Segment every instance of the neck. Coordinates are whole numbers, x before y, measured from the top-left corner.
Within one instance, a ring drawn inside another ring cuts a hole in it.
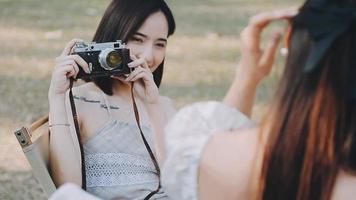
[[[118,80],[114,80],[113,83],[112,88],[113,86],[113,96],[123,96],[121,97],[131,96],[131,84],[129,83],[124,83]]]

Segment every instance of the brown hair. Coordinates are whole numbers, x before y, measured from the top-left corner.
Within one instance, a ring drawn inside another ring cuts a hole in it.
[[[170,9],[164,0],[112,0],[105,12],[94,36],[93,41],[98,42],[112,42],[117,40],[121,40],[126,43],[140,27],[149,16],[154,13],[160,11],[165,15],[168,23],[168,36],[172,35],[175,30],[175,21]],[[108,95],[113,95],[112,86],[112,79],[104,77],[105,78],[96,78],[92,79],[96,85]],[[161,82],[164,65],[164,60],[153,73],[154,81],[159,88]]]
[[[262,169],[260,179],[260,199],[269,200],[281,200],[330,199],[337,175],[340,169],[351,171],[356,171],[356,100],[349,97],[349,88],[356,85],[350,85],[356,74],[356,28],[352,27],[350,32],[336,39],[320,63],[320,67],[311,73],[305,73],[303,70],[310,52],[313,47],[313,43],[305,26],[292,22],[292,29],[289,52],[284,73],[268,117],[264,124],[267,131],[268,137],[263,159]]]

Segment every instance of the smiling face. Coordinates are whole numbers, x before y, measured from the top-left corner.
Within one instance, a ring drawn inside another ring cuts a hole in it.
[[[149,67],[152,72],[156,70],[159,65],[163,62],[165,56],[166,50],[167,41],[168,33],[168,24],[165,15],[159,11],[152,14],[146,19],[142,25],[132,36],[127,42],[127,46],[130,50],[131,54],[139,58],[144,58],[146,61]]]

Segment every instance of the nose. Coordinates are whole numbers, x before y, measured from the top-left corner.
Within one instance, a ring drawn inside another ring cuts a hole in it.
[[[146,45],[140,55],[140,58],[144,58],[146,61],[149,67],[152,67],[154,62],[154,50],[152,45]]]

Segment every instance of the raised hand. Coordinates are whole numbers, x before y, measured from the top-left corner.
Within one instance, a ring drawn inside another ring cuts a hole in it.
[[[256,90],[258,85],[270,72],[274,63],[275,56],[281,36],[281,33],[275,32],[264,50],[261,47],[261,33],[267,25],[274,21],[284,19],[289,19],[297,14],[297,10],[288,10],[286,11],[279,11],[262,13],[252,17],[248,25],[241,33],[240,40],[241,38],[241,49],[242,55],[236,71],[235,79],[224,99],[224,103],[239,110],[248,116],[251,116],[252,112],[252,108],[254,103]]]
[[[274,63],[275,57],[276,52],[281,38],[281,33],[275,32],[269,40],[266,48],[262,49],[261,46],[261,34],[264,29],[272,22],[278,20],[289,19],[297,14],[297,10],[282,10],[284,11],[267,12],[256,15],[251,18],[249,23],[247,27],[242,31],[240,35],[241,47],[242,56],[237,69],[237,78],[242,79],[249,79],[250,81],[254,81],[259,82],[269,74],[271,70]]]
[[[69,79],[76,76],[79,70],[79,67],[83,68],[85,72],[89,73],[89,70],[88,65],[80,56],[76,55],[71,55],[71,53],[72,49],[76,42],[79,42],[83,40],[78,39],[74,39],[67,43],[67,44],[64,49],[60,56],[58,56],[55,60],[55,66],[52,75],[52,77],[49,90],[49,94],[48,94],[50,99],[56,96],[64,96],[65,92],[68,90],[69,86]]]
[[[120,80],[120,81],[128,83],[129,82],[134,82],[134,91],[137,96],[145,102],[148,103],[157,103],[157,102],[159,98],[159,91],[157,86],[154,81],[152,72],[151,71],[145,59],[143,58],[138,58],[134,55],[130,57],[133,61],[127,65],[132,69],[133,69],[131,73],[125,78],[121,76],[113,76],[112,78]]]

